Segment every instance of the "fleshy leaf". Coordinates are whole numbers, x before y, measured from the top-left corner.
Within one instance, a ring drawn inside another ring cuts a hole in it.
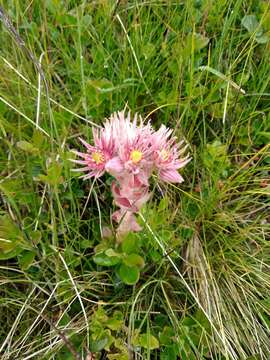
[[[120,278],[125,284],[129,285],[133,285],[137,283],[139,279],[140,275],[139,269],[135,266],[131,267],[124,264],[122,264],[118,270],[118,274]]]

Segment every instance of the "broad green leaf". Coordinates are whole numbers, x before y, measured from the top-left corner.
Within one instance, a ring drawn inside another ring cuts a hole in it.
[[[148,59],[152,57],[155,53],[156,48],[154,44],[150,43],[148,43],[142,47],[142,53],[146,60],[147,59]]]
[[[20,141],[18,142],[17,143],[17,147],[22,150],[26,152],[31,154],[35,154],[38,153],[39,150],[32,144],[26,141]]]
[[[169,201],[168,197],[164,196],[160,201],[158,207],[158,211],[161,211],[162,212],[167,210],[168,209]]]
[[[122,254],[116,252],[114,249],[110,248],[106,250],[105,253],[107,256],[112,257],[117,257],[121,258],[122,256]]]
[[[119,337],[114,340],[114,346],[123,353],[128,353],[128,350],[126,345],[125,340],[124,338],[119,338]]]
[[[94,339],[91,339],[90,344],[90,351],[94,352],[98,352],[102,350],[108,344],[109,338],[106,336],[93,340]]]
[[[0,240],[0,260],[7,260],[15,257],[20,254],[23,250],[23,248],[19,246],[18,246],[12,250],[8,251],[5,252],[1,250],[1,238]]]
[[[46,146],[46,139],[43,133],[36,129],[35,129],[33,133],[32,140],[32,145],[36,148],[43,151]]]
[[[122,242],[121,246],[124,253],[129,254],[137,251],[139,247],[138,240],[139,240],[137,235],[135,233],[129,232],[122,241]]]
[[[36,252],[32,251],[22,251],[18,256],[18,261],[20,266],[22,270],[27,270],[32,264],[35,258],[36,254]]]
[[[177,360],[178,358],[178,352],[179,354],[178,348],[176,344],[174,344],[174,345],[166,347],[164,351],[160,354],[160,360]]]
[[[264,44],[268,42],[269,40],[269,36],[267,34],[263,34],[259,36],[257,34],[255,38],[257,42],[257,43],[262,44]]]
[[[63,181],[63,177],[61,176],[62,170],[62,165],[56,162],[53,162],[48,169],[48,171],[47,175],[39,175],[39,179],[45,183],[56,186],[57,185],[62,183]]]
[[[66,26],[73,26],[77,24],[77,20],[76,17],[69,14],[57,14],[56,20],[58,24]]]
[[[269,36],[265,33],[264,32],[262,27],[259,23],[255,15],[248,15],[244,16],[241,22],[242,24],[250,34],[256,33],[255,34],[255,40],[260,44],[264,44],[268,42],[269,40]]]
[[[113,266],[119,263],[120,262],[120,258],[115,256],[109,256],[102,252],[103,253],[99,253],[94,256],[93,259],[96,264],[102,266]]]
[[[26,242],[20,229],[7,214],[0,217],[0,259],[8,259],[13,257],[19,254],[22,250],[27,249],[31,250],[31,245]]]
[[[128,353],[119,353],[117,354],[108,354],[107,357],[109,360],[129,360],[129,356]]]
[[[109,329],[116,331],[121,329],[123,325],[123,316],[122,312],[118,311],[115,311],[113,314],[113,316],[107,320],[106,325]]]
[[[139,335],[136,341],[136,345],[137,344],[142,347],[149,350],[158,349],[159,347],[159,342],[157,338],[156,337],[149,333],[147,333]]]
[[[252,33],[258,30],[259,24],[255,15],[246,15],[242,18],[241,22],[242,26],[250,33]]]
[[[61,319],[58,324],[60,326],[64,326],[69,324],[71,320],[70,316],[65,312],[61,318]]]
[[[210,116],[216,119],[222,119],[223,117],[224,110],[224,106],[223,102],[216,102],[218,103],[213,103],[209,105],[208,109],[209,109]]]
[[[187,35],[186,42],[186,46],[185,51],[187,54],[191,52],[192,48],[195,52],[201,51],[200,50],[207,46],[209,42],[209,38],[201,34],[197,33],[193,34],[194,33],[190,33]]]
[[[133,253],[131,254],[130,254],[125,257],[124,257],[123,261],[125,265],[133,267],[133,266],[141,268],[143,268],[145,264],[144,261],[144,260],[140,255]]]
[[[198,51],[202,49],[207,46],[209,42],[209,38],[201,34],[196,33],[194,37],[195,37],[195,46],[194,46],[196,51]]]
[[[98,323],[99,324],[104,324],[108,321],[108,317],[106,313],[104,308],[101,306],[99,306],[97,310],[94,313],[92,317],[92,323],[93,321]]]
[[[81,241],[80,244],[81,249],[85,249],[90,248],[93,246],[93,241],[92,241],[88,239],[85,239]]]
[[[39,230],[34,230],[36,231],[30,231],[28,234],[29,238],[30,238],[34,245],[36,245],[40,242],[42,234],[41,233]]]
[[[122,264],[118,270],[118,274],[120,278],[124,283],[128,285],[132,285],[136,284],[139,279],[140,275],[139,269],[136,267],[131,267],[124,264]]]
[[[175,336],[175,331],[172,327],[166,326],[165,326],[162,331],[159,335],[159,340],[162,345],[167,346],[172,345],[173,343],[173,339]]]

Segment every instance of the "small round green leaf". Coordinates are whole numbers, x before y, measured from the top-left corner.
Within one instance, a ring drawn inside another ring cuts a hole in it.
[[[20,266],[22,270],[26,270],[31,266],[34,261],[36,254],[34,251],[30,251],[26,250],[24,251],[18,255],[18,261]]]
[[[136,284],[139,279],[140,275],[139,269],[136,267],[131,267],[124,264],[122,264],[119,269],[118,272],[118,274],[120,278],[124,283],[128,285],[132,285]]]
[[[154,336],[148,333],[143,334],[139,335],[139,343],[141,347],[151,350],[159,348],[159,343],[158,339]]]
[[[125,264],[126,265],[132,267],[136,267],[143,268],[145,263],[144,264],[144,260],[140,255],[134,253],[127,255],[123,260]]]
[[[124,253],[129,254],[137,251],[139,246],[138,242],[138,238],[136,234],[129,232],[125,237],[122,242],[122,249]]]
[[[94,262],[98,265],[105,266],[113,266],[119,263],[120,259],[119,257],[113,256],[109,256],[104,253],[97,253],[93,258]]]

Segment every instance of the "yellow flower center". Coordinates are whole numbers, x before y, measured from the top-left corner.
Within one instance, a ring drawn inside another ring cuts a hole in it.
[[[164,149],[162,149],[159,153],[160,156],[163,161],[164,161],[168,160],[169,156],[169,153]]]
[[[142,152],[141,152],[137,150],[133,150],[130,155],[130,158],[132,162],[136,164],[141,161],[143,155]]]
[[[102,153],[97,152],[93,152],[91,156],[92,156],[92,160],[98,165],[104,162],[104,157]]]

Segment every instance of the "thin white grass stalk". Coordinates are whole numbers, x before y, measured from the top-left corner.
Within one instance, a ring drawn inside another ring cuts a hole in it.
[[[71,321],[67,324],[62,328],[61,327],[61,332],[63,332],[65,330],[72,330],[76,333],[80,333],[81,332],[84,330],[84,327],[78,328],[73,328],[70,326],[69,328],[69,324],[71,323]],[[51,344],[52,342],[51,348],[52,348],[59,343],[58,339],[60,338],[61,340],[61,337],[57,334],[54,339],[55,340],[51,339]],[[51,351],[51,349],[47,349],[45,355],[50,351]],[[71,320],[75,320],[77,315]],[[74,301],[73,299],[72,302]],[[87,350],[88,352],[88,349]]]
[[[175,270],[185,286],[191,294],[199,307],[202,311],[210,323],[212,327],[223,344],[225,348],[226,354],[223,355],[225,355],[227,359],[229,359],[228,354],[228,349],[232,358],[238,360],[237,355],[231,345],[221,336],[220,335],[218,330],[213,323],[210,317],[201,304],[198,298],[192,289],[188,284],[181,273],[176,265],[170,256],[167,252],[164,246],[157,236],[155,234],[149,225],[144,217],[140,212],[139,215],[143,221],[149,231],[161,249],[163,253],[163,256],[167,258]]]
[[[26,308],[27,308],[27,304],[30,298],[31,300],[32,296],[36,289],[36,287],[35,286],[29,294],[23,305],[20,310],[9,332],[5,339],[0,348],[0,353],[2,352],[8,342],[10,343],[11,341],[17,326]],[[8,347],[9,348],[10,344]]]
[[[0,184],[5,181],[11,177],[19,171],[22,169],[17,169],[15,170],[7,175],[8,176],[3,177],[0,181]]]
[[[239,339],[238,332],[239,328],[244,334],[243,328],[249,332],[252,326],[252,322],[250,320],[250,314],[246,312],[246,306],[244,301],[243,303],[242,295],[238,291],[239,286],[230,281],[229,283],[227,278],[226,283],[228,290],[228,296],[234,300],[233,306],[226,307],[229,318],[228,322],[228,333],[230,330],[230,334],[233,334],[232,339],[233,337],[234,344],[237,344],[237,348],[240,356],[240,358],[246,358],[247,355],[241,343],[241,339]],[[234,322],[233,318],[239,318],[239,314],[242,314],[243,322],[241,318],[237,320],[236,324],[232,322]],[[249,343],[249,347],[251,347],[251,343]],[[234,324],[230,327],[229,325]]]
[[[140,322],[140,324],[138,328],[139,333],[140,332],[149,314],[153,313],[150,311],[152,307],[154,300],[156,292],[157,285],[156,285],[153,290],[151,294],[151,300],[149,305],[147,309],[148,310],[141,311],[140,309],[140,314],[144,313],[145,314],[143,318]]]
[[[168,307],[171,313],[171,315],[168,314],[169,317],[171,322],[175,324],[173,325],[179,328],[179,321],[178,321],[174,311],[173,310],[171,306],[171,304],[168,297],[163,285],[163,283],[161,283],[161,288],[166,301]],[[176,335],[177,340],[181,340],[179,339],[179,335],[177,332]]]
[[[38,317],[40,317],[40,314],[43,312],[54,293],[57,287],[58,286],[66,282],[66,280],[62,280],[57,284],[55,286],[52,293],[47,295],[50,295],[50,299],[47,300],[46,303],[40,313],[38,313]],[[76,294],[74,297],[69,303],[66,309],[61,315],[58,320],[55,326],[56,327],[58,327],[59,323],[63,317],[70,307],[73,302],[77,299],[77,298]],[[25,335],[24,339],[16,342],[15,343],[17,347],[17,353],[26,347],[28,346],[24,344],[26,336]],[[66,324],[63,328],[59,329],[62,331],[66,330],[69,326],[69,324]],[[60,337],[60,336],[56,334],[55,336],[55,340],[53,341],[57,341]],[[58,307],[62,305],[59,302],[56,306]],[[11,354],[15,352],[16,352],[16,348],[14,351],[10,351]],[[49,339],[45,341],[52,341],[52,339]],[[19,346],[17,346],[17,344],[22,344]],[[38,340],[35,341],[39,344]],[[45,338],[43,343],[44,345],[45,340]],[[95,303],[98,304],[99,304],[99,302]],[[36,319],[35,323],[37,321]],[[23,344],[20,343],[23,342]]]
[[[24,272],[18,269],[14,268],[12,268],[4,266],[0,266],[0,269],[4,270],[17,272],[21,274],[24,274]]]
[[[23,353],[23,354],[35,351],[36,348],[40,347],[40,339],[37,337],[35,337],[35,340],[31,339],[31,342],[28,343],[20,347],[17,347],[9,351],[5,356],[5,353],[2,359],[1,357],[1,360],[8,359],[8,360],[12,359],[22,359],[22,354],[20,357],[19,355]],[[42,345],[44,346],[46,343],[51,341],[51,338],[47,339],[48,338],[48,334],[43,334],[42,339]]]
[[[56,284],[49,297],[45,303],[43,307],[38,315],[35,319],[31,326],[29,328],[24,337],[19,344],[20,346],[20,347],[24,345],[25,341],[34,328],[39,319],[41,315],[44,311],[51,300],[58,286],[58,284]]]
[[[5,63],[7,65],[20,77],[27,83],[30,85],[31,85],[31,82],[23,75],[11,64],[3,57],[1,55],[0,57]]]
[[[233,81],[230,79],[225,75],[219,71],[207,65],[206,66],[202,66],[198,67],[199,70],[204,71],[208,71],[220,78],[228,83],[237,90],[241,92],[241,93],[245,95],[246,93],[244,89],[243,89]]]
[[[34,229],[36,231],[38,227],[39,218],[41,214],[42,209],[45,197],[46,192],[47,184],[45,184],[41,200],[40,206],[38,211],[37,218]]]
[[[60,252],[58,252],[58,254],[67,272],[71,282],[73,286],[78,299],[80,303],[85,320],[87,333],[87,347],[89,350],[89,339],[90,337],[89,324],[86,312],[80,295],[74,280],[65,261]]]
[[[176,102],[173,103],[163,104],[155,108],[150,112],[148,113],[144,119],[145,120],[146,120],[151,117],[152,114],[161,109],[165,107],[171,106],[175,106],[179,104]]]
[[[61,149],[63,152],[65,145],[66,141],[66,137],[65,137],[61,145]],[[56,161],[58,161],[60,158],[60,154],[58,153],[56,157]]]
[[[102,224],[101,212],[99,202],[98,197],[95,190],[93,190],[93,191],[97,205],[99,217],[99,225],[101,237],[103,237]]]
[[[1,357],[1,360],[7,359],[6,360],[21,358],[19,359],[25,359],[25,355],[29,354],[30,356],[29,352],[33,353],[36,349],[40,347],[40,345],[44,345],[49,342],[50,343],[49,348],[50,346],[49,351],[52,351],[53,345],[52,344],[53,340],[56,343],[59,338],[59,334],[58,336],[57,332],[52,336],[50,331],[50,333],[44,334],[42,338],[42,344],[40,343],[40,339],[37,338],[29,343],[19,348],[14,349],[9,351],[8,354],[4,354],[2,359]],[[63,331],[64,330],[66,329],[70,331],[74,331],[75,333],[79,333],[83,331],[85,327],[78,328],[70,326],[68,328],[68,324],[64,327]],[[21,351],[22,353],[22,350],[24,355],[22,358],[22,354],[20,357],[18,356]],[[35,311],[38,315],[38,311],[34,309],[31,310]],[[75,320],[76,316],[72,319]],[[62,341],[64,339],[60,337]]]
[[[117,13],[116,17],[118,20],[126,36],[132,52],[139,74],[142,79],[143,79],[143,75],[137,58],[134,48],[131,42],[130,38],[124,25],[119,15]]]
[[[1,101],[6,104],[6,105],[12,109],[29,122],[33,125],[43,133],[50,138],[50,135],[42,128],[27,116],[15,107],[2,97],[0,95],[0,101]]]
[[[96,181],[96,179],[95,177],[91,185],[88,195],[87,199],[85,203],[84,207],[80,216],[80,220],[81,219],[85,211],[89,201],[91,194],[93,190],[93,187]]]
[[[134,330],[134,322],[132,322],[133,317],[136,303],[137,303],[138,299],[143,291],[150,285],[156,282],[162,282],[159,280],[154,279],[156,280],[152,280],[147,283],[143,285],[136,295],[134,301],[132,301],[132,305],[129,318],[128,335],[128,347],[130,350],[131,346],[131,334]],[[132,324],[132,328],[131,330],[131,326]]]
[[[50,97],[49,96],[49,100],[54,104],[58,106],[62,109],[76,117],[96,127],[100,128],[102,127],[89,120],[67,108],[56,101]],[[35,90],[38,91],[38,88],[34,85],[17,70],[15,69],[13,65],[8,62],[4,57],[0,56],[0,58],[4,61],[6,65],[12,69],[16,74]],[[42,92],[41,91],[42,95],[46,96],[47,95]]]
[[[199,295],[202,291],[206,299],[205,304],[207,310],[210,315],[209,316],[213,313],[216,320],[218,321],[221,331],[220,331],[223,338],[223,343],[226,343],[225,329],[224,327],[220,310],[220,297],[218,293],[218,288],[215,283],[215,280],[212,275],[211,270],[204,253],[200,242],[198,237],[194,235],[190,248],[190,255],[192,262],[192,268],[196,263],[196,265],[193,271],[194,276],[200,279],[200,288],[198,289],[195,281],[196,290],[195,288],[196,295],[199,299],[203,297]],[[207,282],[208,278],[210,278],[211,282]]]
[[[0,238],[0,241],[3,242],[7,243],[11,243],[12,241],[4,238]]]
[[[52,344],[51,344],[47,346],[46,347],[39,350],[33,353],[28,356],[24,357],[23,360],[27,360],[32,358],[39,359],[35,356],[49,350],[52,348]],[[62,342],[62,339],[59,340],[55,343],[53,345],[57,344]]]
[[[215,315],[219,324],[221,331],[220,330],[224,343],[226,342],[226,327],[224,327],[224,324],[222,319],[221,308],[222,304],[220,301],[221,296],[220,295],[218,289],[218,288],[216,285],[215,279],[211,276],[212,275],[209,269],[207,270],[209,270],[208,274],[209,274],[211,278],[212,285],[211,287],[212,293],[213,294],[209,293],[207,286],[207,279],[206,281],[206,285],[208,297],[209,306],[211,302],[211,294],[213,299],[212,301],[215,313]]]
[[[229,91],[229,82],[227,83],[226,94],[224,104],[223,119],[222,121],[223,125],[225,124],[227,112],[228,97]]]
[[[36,119],[36,127],[40,126],[39,125],[40,111],[41,93],[41,85],[42,83],[41,74],[42,73],[38,72],[38,87],[37,102]],[[41,68],[42,59],[45,53],[43,51],[42,54],[40,55],[39,62]]]
[[[96,301],[86,298],[82,296],[80,297],[87,302],[88,302],[92,304],[98,305],[111,306],[126,305],[127,303],[126,301],[118,302],[105,302],[101,300]]]
[[[83,54],[81,40],[81,18],[79,14],[79,10],[77,8],[77,20],[78,38],[79,55],[80,63],[80,69],[82,85],[82,92],[83,98],[82,103],[85,113],[86,117],[88,114],[88,110],[86,96],[86,91],[85,80],[84,71]]]
[[[77,298],[77,296],[73,296],[75,297],[71,300],[69,300],[68,305],[64,311],[62,312],[55,325],[57,328],[59,325],[59,324],[64,316],[65,316],[66,313],[70,308],[73,303]],[[68,326],[68,324],[67,324],[63,327],[65,328],[61,328],[61,331],[65,330]],[[56,305],[60,307],[62,304],[61,302]],[[84,299],[83,297],[80,298]],[[98,302],[97,303],[98,305]]]
[[[256,339],[256,342],[255,342],[257,346],[255,351],[259,350],[261,358],[262,359],[263,359],[263,355],[262,351],[261,340],[263,341],[258,333],[258,328],[256,324],[256,318],[254,318],[253,313],[253,311],[250,306],[248,299],[244,290],[242,288],[242,292],[244,297],[246,301],[244,302],[247,304],[248,312],[251,318],[252,326],[252,327],[254,330],[254,335]],[[246,317],[245,320],[247,321]],[[241,290],[241,287],[240,288]],[[260,330],[260,327],[259,328]]]

